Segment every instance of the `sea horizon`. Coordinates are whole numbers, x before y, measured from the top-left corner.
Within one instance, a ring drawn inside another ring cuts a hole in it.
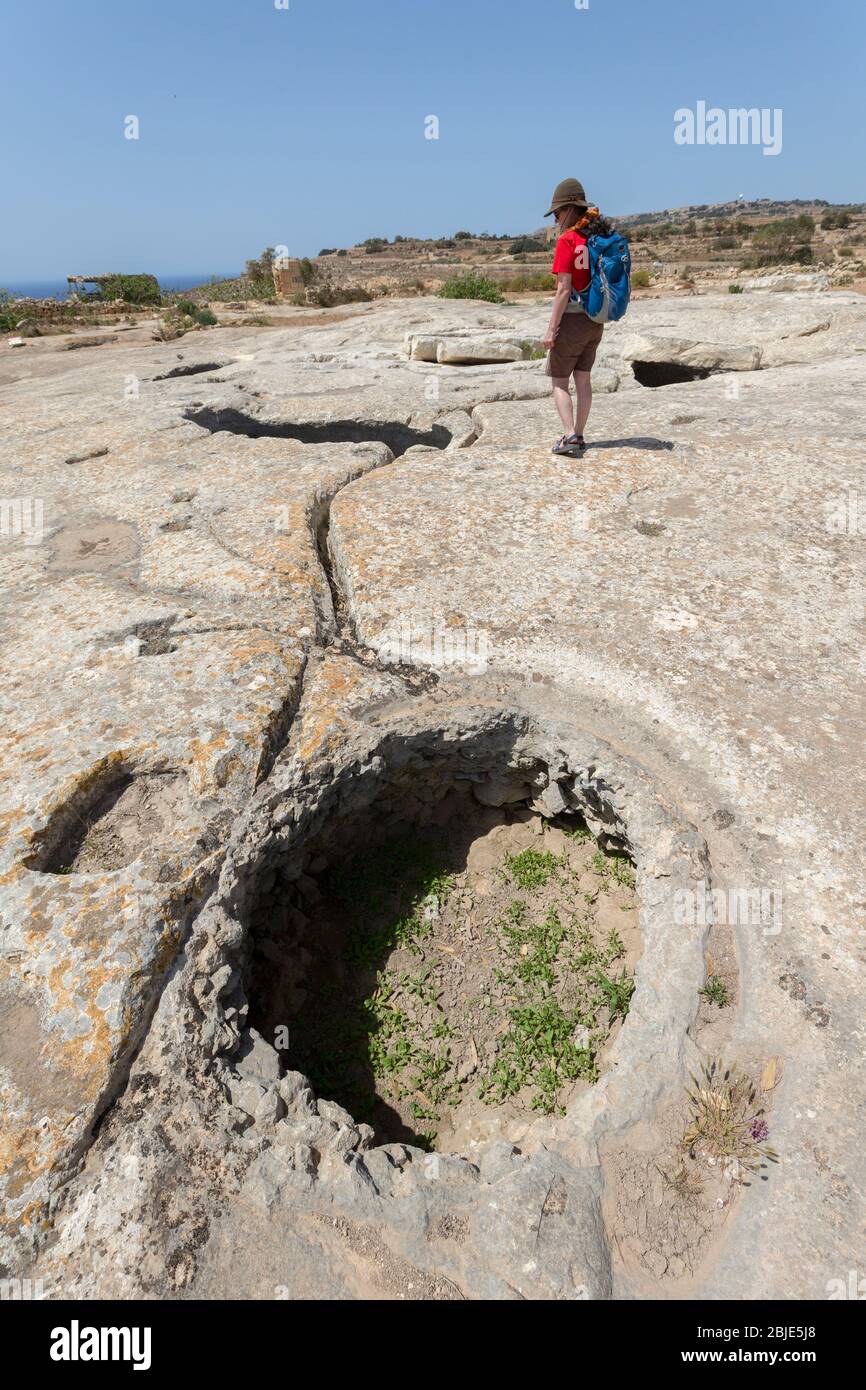
[[[61,300],[68,298],[69,290],[65,275],[35,279],[6,280],[0,274],[0,291],[5,290],[11,298],[36,298],[40,299],[55,298]],[[193,288],[208,283],[214,279],[224,280],[237,277],[242,271],[219,273],[215,272],[199,273],[175,273],[155,276],[162,290],[173,291]]]

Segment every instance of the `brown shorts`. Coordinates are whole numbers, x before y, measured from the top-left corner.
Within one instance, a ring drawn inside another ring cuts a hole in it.
[[[555,378],[569,378],[574,371],[590,371],[594,362],[597,349],[603,335],[603,325],[595,322],[582,313],[566,312],[562,317],[553,349],[549,352],[545,371],[548,376]]]

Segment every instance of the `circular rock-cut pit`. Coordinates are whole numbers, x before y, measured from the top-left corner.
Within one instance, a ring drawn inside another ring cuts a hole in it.
[[[594,838],[579,815],[566,810],[543,817],[527,803],[538,793],[517,776],[480,786],[439,773],[396,780],[355,818],[330,826],[307,843],[304,873],[289,880],[279,868],[265,873],[250,915],[250,956],[246,979],[249,1025],[280,1050],[287,1068],[305,1074],[318,1098],[336,1102],[373,1129],[376,1143],[399,1142],[454,1152],[499,1136],[518,1142],[538,1117],[561,1115],[578,1094],[593,1087],[606,1067],[608,1050],[628,1015],[640,947],[634,869],[627,855]],[[539,768],[528,768],[525,779],[547,780]]]

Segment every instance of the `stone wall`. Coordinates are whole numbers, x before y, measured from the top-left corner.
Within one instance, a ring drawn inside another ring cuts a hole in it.
[[[121,301],[101,302],[103,301],[41,299],[21,298],[12,301],[11,307],[22,319],[26,318],[47,321],[72,320],[77,317],[84,319],[89,311],[97,313],[100,318],[123,318],[134,312],[143,312],[152,311],[155,306],[149,305],[134,305]],[[75,313],[68,312],[74,308]]]
[[[300,262],[296,259],[282,258],[274,263],[273,274],[276,293],[279,298],[284,298],[304,292],[305,286],[300,270]]]

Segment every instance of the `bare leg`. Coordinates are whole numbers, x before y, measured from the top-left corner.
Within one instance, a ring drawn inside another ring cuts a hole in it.
[[[572,402],[569,390],[569,378],[553,378],[553,394],[554,402],[566,435],[571,435],[574,431],[574,422]]]
[[[587,371],[577,371],[573,372],[576,390],[576,396],[574,430],[577,434],[582,435],[591,409],[592,401],[591,372]]]

